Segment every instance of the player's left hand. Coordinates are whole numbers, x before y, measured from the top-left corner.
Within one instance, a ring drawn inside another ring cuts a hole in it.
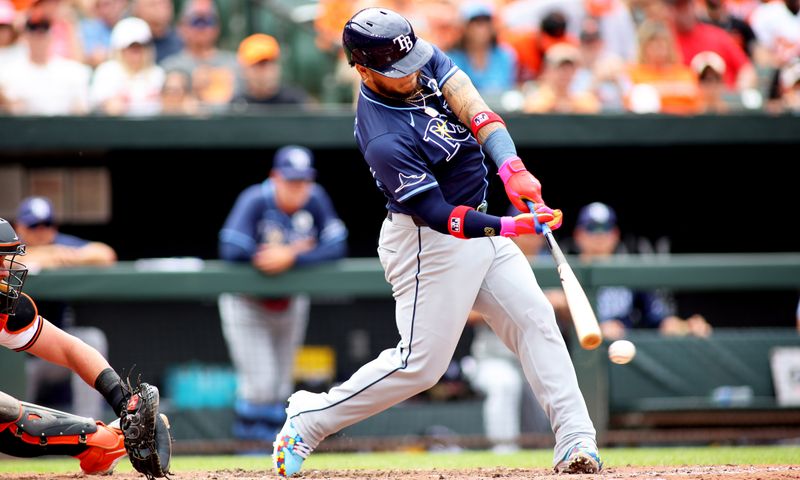
[[[522,212],[528,212],[530,211],[525,201],[531,201],[537,204],[544,204],[541,193],[541,184],[526,168],[521,159],[516,156],[505,161],[499,169],[498,173],[503,181],[508,198],[517,209]]]
[[[297,255],[294,248],[290,245],[274,244],[265,244],[260,247],[258,251],[253,257],[252,262],[255,267],[266,274],[274,275],[284,272],[293,266]]]
[[[170,474],[169,470],[172,451],[172,438],[169,431],[170,427],[166,416],[159,412],[160,395],[156,387],[142,382],[131,393],[120,419],[120,428],[124,437],[124,445],[131,463],[135,469],[149,479],[166,477]]]
[[[501,218],[502,229],[500,235],[508,237],[513,237],[528,234],[541,234],[541,228],[537,229],[534,220],[534,214],[540,224],[545,223],[553,230],[559,228],[562,223],[563,215],[560,209],[552,209],[543,204],[537,204],[533,213],[524,213],[513,217],[507,216]]]

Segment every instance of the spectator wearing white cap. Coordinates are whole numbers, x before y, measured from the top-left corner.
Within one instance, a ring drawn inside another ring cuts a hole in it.
[[[91,102],[94,109],[110,115],[153,115],[160,113],[160,95],[165,76],[163,69],[155,64],[155,54],[152,43],[152,36],[147,23],[137,17],[129,17],[118,22],[111,35],[112,59],[105,62],[98,67],[91,86]]]
[[[677,45],[684,63],[688,66],[694,56],[703,51],[714,51],[725,61],[726,67],[724,78],[727,89],[741,93],[743,103],[749,108],[757,108],[761,106],[761,99],[759,93],[755,88],[757,84],[757,77],[756,72],[746,53],[728,32],[717,26],[700,22],[697,15],[695,3],[691,0],[663,0],[664,11],[669,22]]]
[[[725,89],[724,78],[726,66],[724,61],[717,53],[710,51],[704,51],[697,54],[691,61],[690,65],[693,71],[697,74],[699,90],[699,102],[698,113],[716,113],[721,114],[728,113],[730,109],[730,105],[726,102],[725,97],[726,87]]]

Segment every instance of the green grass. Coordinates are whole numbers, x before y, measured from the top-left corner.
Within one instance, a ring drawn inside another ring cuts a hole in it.
[[[482,451],[470,451],[462,453],[415,453],[401,452],[350,454],[320,453],[311,455],[305,467],[322,470],[363,469],[379,470],[388,469],[453,469],[500,466],[512,468],[550,468],[552,454],[550,450],[522,451],[512,455],[498,456]],[[767,446],[763,447],[692,447],[670,448],[615,448],[603,449],[601,453],[607,465],[622,466],[711,465],[720,464],[756,465],[761,464],[796,464],[800,458],[800,446],[788,447]],[[179,456],[174,459],[173,468],[176,472],[185,471],[208,471],[239,468],[246,470],[263,471],[270,468],[270,458],[266,456]],[[68,458],[23,459],[3,458],[0,462],[0,473],[63,473],[78,472],[77,460]],[[117,471],[128,472],[133,471],[127,462],[121,462]]]

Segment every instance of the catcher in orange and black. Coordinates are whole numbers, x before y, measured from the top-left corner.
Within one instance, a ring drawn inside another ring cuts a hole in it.
[[[124,383],[100,353],[77,338],[57,328],[40,315],[33,300],[22,292],[28,269],[16,260],[26,249],[7,220],[0,218],[0,345],[19,352],[27,352],[50,362],[69,368],[102,394],[119,418],[110,424],[20,401],[0,391],[0,452],[17,457],[36,457],[46,455],[70,455],[80,460],[80,468],[87,474],[110,474],[118,462],[127,453],[134,468],[149,479],[165,477],[169,474],[172,442],[167,417],[159,412],[159,393],[157,387],[144,383],[133,385]]]

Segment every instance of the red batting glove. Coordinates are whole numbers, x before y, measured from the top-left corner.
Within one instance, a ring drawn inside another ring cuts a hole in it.
[[[525,204],[525,200],[531,201],[537,204],[543,204],[541,193],[541,183],[528,171],[519,157],[511,157],[500,166],[498,173],[502,180],[508,197],[516,208],[522,212],[530,212],[529,207]]]
[[[545,223],[553,230],[559,228],[562,223],[563,215],[560,209],[554,210],[543,204],[537,204],[535,210],[534,214],[525,213],[513,217],[509,216],[501,217],[501,229],[500,236],[513,237],[526,234],[541,234],[541,228],[537,229],[534,220],[534,215],[535,214],[539,223]]]

